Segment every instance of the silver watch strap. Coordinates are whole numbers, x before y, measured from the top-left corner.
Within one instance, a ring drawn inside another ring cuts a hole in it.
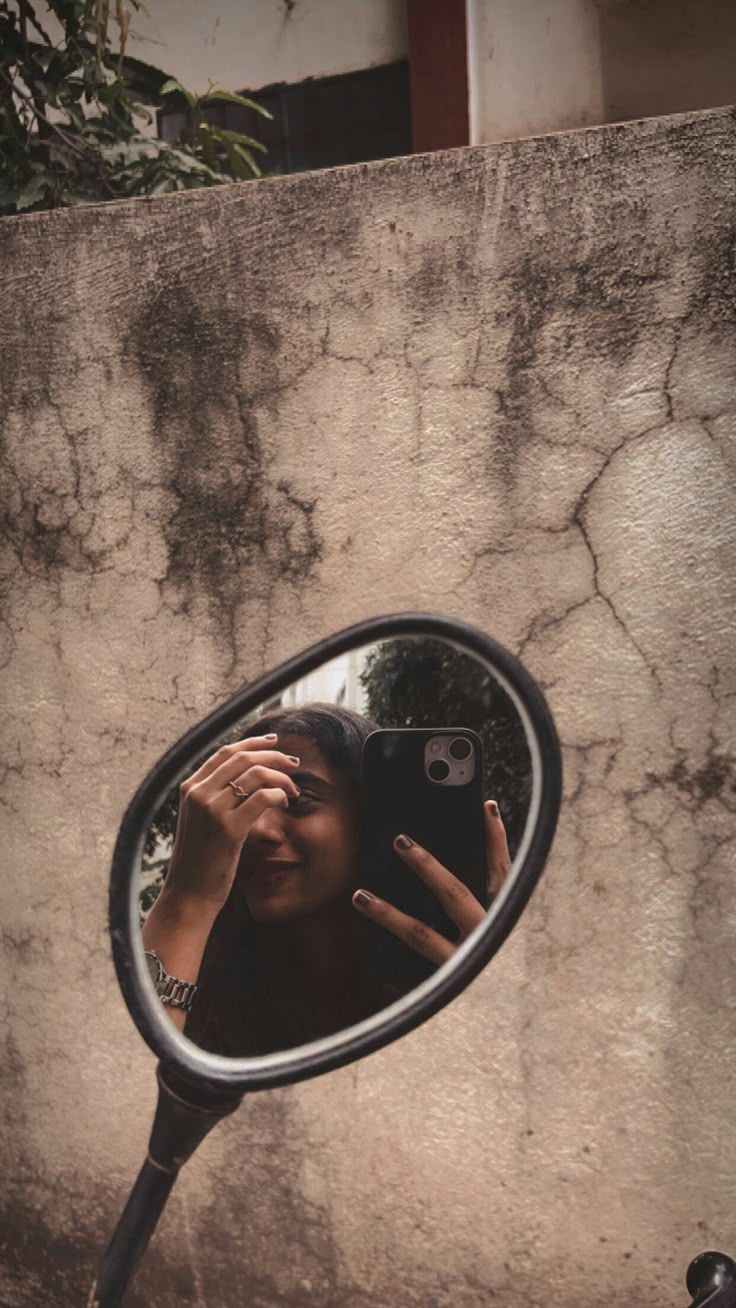
[[[166,1006],[190,1012],[198,988],[196,983],[185,982],[168,974],[164,968],[160,958],[154,950],[145,950],[145,955],[151,977],[157,994],[162,1003]]]
[[[198,988],[196,983],[187,983],[167,975],[166,981],[159,994],[162,1004],[174,1008],[190,1012],[192,1007],[194,998]]]

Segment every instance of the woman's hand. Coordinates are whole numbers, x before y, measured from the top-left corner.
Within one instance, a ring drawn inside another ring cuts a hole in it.
[[[180,786],[180,802],[174,846],[165,882],[167,894],[201,902],[219,911],[227,899],[233,883],[242,847],[254,822],[269,807],[288,807],[289,800],[299,795],[299,790],[289,774],[298,768],[300,760],[274,749],[278,736],[270,734],[223,746]]]
[[[458,946],[484,918],[486,911],[464,883],[435,859],[429,852],[402,834],[394,840],[394,848],[405,863],[421,878],[434,894],[447,915],[459,928],[460,940],[451,942],[421,921],[402,912],[386,901],[362,889],[355,892],[352,903],[362,914],[396,936],[412,949],[438,966],[452,956]],[[486,838],[486,872],[491,895],[496,896],[512,867],[504,828],[495,800],[484,803],[484,818]]]
[[[300,793],[290,774],[298,768],[300,760],[276,750],[277,736],[273,733],[222,747],[181,785],[179,811],[173,852],[164,884],[145,921],[142,932],[144,949],[155,951],[168,975],[195,984],[212,927],[232,888],[241,850],[253,823],[269,807],[284,807]],[[168,1006],[166,1012],[179,1031],[185,1028],[186,1012]]]

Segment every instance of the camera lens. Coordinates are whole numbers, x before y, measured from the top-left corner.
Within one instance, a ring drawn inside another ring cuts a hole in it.
[[[431,762],[427,770],[429,776],[433,781],[440,782],[446,780],[450,773],[450,767],[446,761],[437,759]]]
[[[453,759],[459,761],[468,759],[472,753],[472,743],[466,738],[457,737],[451,741],[448,752]]]

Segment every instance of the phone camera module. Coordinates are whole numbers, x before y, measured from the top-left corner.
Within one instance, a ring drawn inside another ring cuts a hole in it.
[[[436,782],[442,782],[446,780],[450,774],[450,766],[446,761],[439,759],[432,761],[428,767],[427,772],[430,779]]]
[[[449,754],[455,761],[463,761],[468,759],[472,753],[472,743],[465,737],[457,737],[450,742],[448,749]]]

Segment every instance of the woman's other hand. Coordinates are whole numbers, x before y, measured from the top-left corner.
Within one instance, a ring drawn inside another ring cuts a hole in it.
[[[406,865],[423,880],[436,897],[444,911],[460,930],[459,940],[453,943],[421,921],[399,910],[385,900],[360,889],[353,895],[353,905],[365,916],[396,936],[417,953],[437,965],[444,963],[483,919],[486,911],[465,884],[427,851],[404,835],[398,835],[393,847]],[[511,863],[504,826],[495,800],[484,803],[486,871],[489,888],[493,897],[498,893],[510,871]]]

